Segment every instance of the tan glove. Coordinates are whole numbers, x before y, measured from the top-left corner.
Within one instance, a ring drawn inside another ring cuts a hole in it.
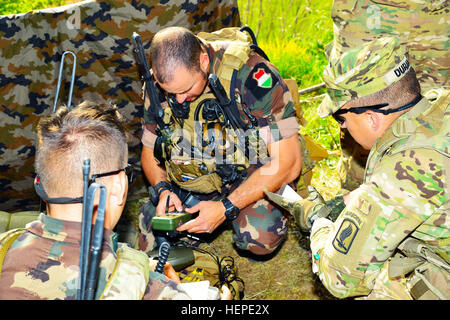
[[[285,198],[278,194],[269,192],[265,189],[264,191],[270,200],[279,205],[288,211],[293,215],[295,220],[301,229],[309,232],[315,219],[319,217],[326,217],[330,214],[331,210],[327,206],[324,199],[314,187],[308,186],[309,197],[306,199],[294,201],[291,201]]]

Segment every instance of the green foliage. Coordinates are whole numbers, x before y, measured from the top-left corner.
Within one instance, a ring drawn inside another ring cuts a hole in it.
[[[241,21],[242,25],[248,25],[254,32],[259,45],[265,52],[273,64],[277,67],[284,78],[295,78],[300,88],[305,88],[322,83],[322,74],[327,61],[324,51],[325,45],[333,40],[332,20],[330,16],[332,0],[317,1],[305,0],[238,0]],[[335,150],[338,146],[335,141],[340,139],[334,135],[338,133],[339,129],[330,131],[336,125],[333,119],[318,119],[315,111],[318,105],[319,100],[310,102],[302,105],[304,116],[309,124],[301,130],[317,140],[329,150]],[[323,89],[313,94],[325,93]],[[300,99],[308,99],[301,95]]]
[[[331,13],[332,0],[319,1],[303,0],[237,0],[242,24],[247,25],[254,31],[258,44],[266,53],[272,62],[279,68],[281,75],[285,78],[295,78],[301,87],[305,87],[320,83],[323,68],[326,64],[326,58],[324,52],[324,46],[333,39]]]
[[[322,83],[322,74],[327,62],[324,50],[325,46],[333,40],[333,24],[330,13],[333,1],[329,0],[316,1],[310,0],[238,0],[239,11],[242,25],[248,25],[254,32],[259,45],[265,52],[271,61],[279,70],[283,78],[295,78],[300,89],[307,88]],[[322,99],[313,97],[325,93],[324,88],[319,91],[300,96],[302,112],[307,124],[300,129],[303,134],[307,134],[324,147],[331,153],[330,157],[319,162],[314,170],[313,183],[326,198],[331,198],[340,186],[338,175],[336,168],[339,159],[340,145],[340,129],[338,124],[330,117],[322,119],[317,116],[316,110]]]
[[[24,0],[20,1],[16,0],[1,0],[0,5],[0,15],[12,14],[25,13],[33,10],[37,10],[46,8],[62,6],[62,5],[66,4],[66,0]]]

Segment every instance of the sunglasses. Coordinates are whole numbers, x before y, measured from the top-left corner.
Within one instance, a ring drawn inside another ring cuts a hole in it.
[[[49,203],[60,204],[79,203],[83,203],[83,197],[72,198],[66,197],[53,198],[49,198],[44,189],[40,181],[40,177],[38,175],[36,181],[34,185],[36,192],[39,196],[42,199]],[[128,182],[130,185],[134,180],[134,172],[132,164],[128,164],[125,168],[113,171],[102,173],[92,175],[88,182],[88,187],[98,179],[98,178],[115,175],[123,171],[124,171],[127,176]]]
[[[409,108],[415,105],[422,99],[422,95],[418,95],[413,101],[405,105],[398,108],[393,109],[381,110],[380,109],[389,105],[387,103],[368,106],[350,108],[348,109],[340,109],[333,113],[332,116],[341,126],[345,122],[345,118],[341,115],[349,112],[357,114],[361,114],[369,110],[386,115],[392,113],[398,112]]]

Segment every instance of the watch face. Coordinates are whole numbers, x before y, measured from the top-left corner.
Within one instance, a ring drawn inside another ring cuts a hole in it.
[[[225,210],[225,215],[228,220],[233,220],[238,216],[239,212],[240,212],[238,208],[233,205],[229,200],[225,198],[222,201],[225,207],[226,211]]]
[[[233,207],[231,210],[227,211],[228,215],[234,218],[237,216],[237,213],[235,209]]]
[[[230,220],[234,220],[237,216],[237,212],[236,214],[235,210],[231,211],[226,211],[226,213],[225,214],[227,219]]]

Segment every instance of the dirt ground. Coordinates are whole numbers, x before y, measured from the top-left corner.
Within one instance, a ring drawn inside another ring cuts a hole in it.
[[[318,278],[312,273],[309,246],[309,238],[299,230],[293,218],[290,220],[288,237],[271,258],[265,261],[257,261],[238,251],[233,244],[231,227],[223,226],[210,235],[200,237],[212,244],[219,254],[219,257],[229,256],[233,257],[237,270],[237,274],[245,283],[244,300],[329,300],[334,299],[323,286]],[[136,233],[125,232],[126,225],[137,226],[137,215],[139,208],[147,199],[142,199],[129,202],[117,231],[119,235],[119,241],[134,243],[136,237]]]

